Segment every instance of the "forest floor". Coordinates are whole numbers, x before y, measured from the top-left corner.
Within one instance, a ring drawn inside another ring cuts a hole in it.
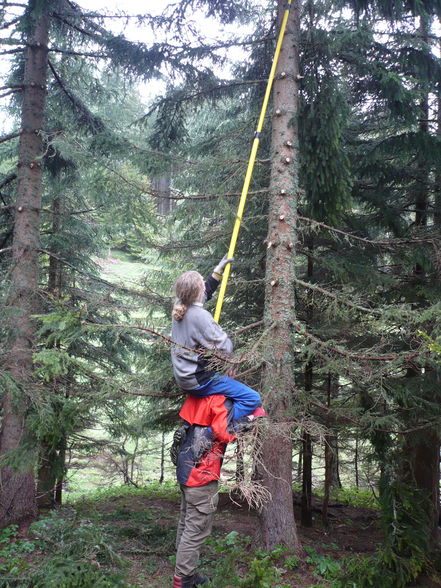
[[[115,488],[85,497],[44,516],[29,527],[19,529],[13,526],[0,533],[0,588],[169,588],[172,583],[175,550],[174,542],[179,505],[179,492],[175,485],[167,484],[154,484],[146,489]],[[204,549],[201,560],[201,569],[213,579],[207,588],[321,588],[346,585],[333,580],[343,563],[349,560],[360,562],[374,553],[382,538],[378,523],[378,512],[374,509],[334,500],[329,505],[329,527],[324,527],[321,521],[321,499],[315,496],[313,528],[298,527],[303,552],[300,557],[280,547],[270,552],[260,551],[257,544],[258,518],[256,513],[230,499],[228,494],[222,493],[212,535]],[[441,583],[427,578],[414,586],[433,588]],[[299,496],[295,495],[296,516],[299,520]],[[351,582],[347,588],[357,586]]]
[[[179,492],[176,485],[168,484],[155,484],[143,489],[121,487],[95,493],[49,513],[27,528],[12,527],[0,532],[0,588],[169,588],[172,583],[175,550],[174,543],[179,505]],[[313,528],[298,527],[303,552],[300,557],[280,547],[270,552],[260,551],[257,544],[258,518],[256,513],[230,499],[229,494],[222,494],[211,538],[206,544],[201,559],[201,569],[213,580],[206,588],[306,588],[347,587],[356,588],[358,584],[333,581],[344,562],[355,561],[357,565],[374,553],[382,538],[377,510],[335,500],[329,505],[329,526],[325,528],[321,522],[321,499],[315,496],[315,519]],[[441,585],[436,579],[425,578],[414,586],[433,588]],[[295,494],[297,521],[299,497]]]

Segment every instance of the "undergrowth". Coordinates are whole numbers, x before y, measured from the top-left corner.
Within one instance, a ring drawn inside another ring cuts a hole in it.
[[[26,538],[20,537],[16,525],[0,531],[0,588],[162,588],[169,585],[173,572],[175,553],[175,536],[178,508],[176,485],[167,484],[163,486],[155,485],[143,490],[127,487],[95,492],[71,505],[58,509],[30,526]],[[313,587],[349,588],[399,588],[417,576],[424,566],[423,550],[416,539],[412,542],[406,520],[400,521],[400,551],[395,542],[387,542],[370,557],[353,556],[336,559],[328,554],[323,555],[307,545],[303,561],[281,545],[270,551],[255,550],[250,538],[233,531],[225,535],[215,535],[208,541],[201,560],[201,567],[212,579],[206,588],[288,588],[296,584],[296,578],[308,573],[316,576],[317,582]],[[157,502],[156,498],[173,499],[173,504]],[[404,561],[399,552],[403,553],[403,541],[407,541]],[[338,546],[331,543],[333,552]],[[352,493],[348,500],[353,501]]]

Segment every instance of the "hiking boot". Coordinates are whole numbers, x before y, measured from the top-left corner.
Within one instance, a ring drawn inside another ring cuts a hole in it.
[[[209,578],[203,575],[196,573],[196,574],[189,576],[182,577],[174,576],[173,581],[173,588],[192,588],[204,584],[209,581]]]
[[[255,419],[265,417],[267,416],[266,411],[262,408],[264,407],[259,406],[250,414],[246,417],[245,418],[249,420],[247,421],[253,422]]]

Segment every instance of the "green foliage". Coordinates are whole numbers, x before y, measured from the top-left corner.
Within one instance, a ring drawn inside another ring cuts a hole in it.
[[[261,559],[259,558],[254,558],[251,562],[248,574],[242,579],[238,585],[242,588],[272,588],[280,578],[280,573],[274,566],[269,555]]]
[[[340,562],[328,556],[320,555],[315,551],[315,549],[309,546],[305,546],[305,551],[308,555],[306,562],[315,566],[315,573],[327,579],[332,579],[336,577],[341,570],[341,566]]]
[[[428,349],[438,355],[441,355],[441,338],[436,339],[436,340],[430,337],[425,333],[421,331],[420,330],[418,334],[424,339],[424,340],[427,344]]]
[[[341,487],[343,488],[332,488],[331,495],[332,499],[356,507],[363,507],[367,508],[378,509],[379,505],[377,498],[373,494],[371,490],[364,490],[355,487],[347,488]]]
[[[239,579],[237,565],[240,560],[244,557],[246,544],[249,543],[249,538],[240,536],[236,531],[232,531],[224,537],[218,538],[210,538],[207,543],[213,553],[214,565],[212,576],[212,582],[213,586],[220,586],[237,585]]]
[[[46,550],[51,551],[59,557],[73,558],[79,560],[92,561],[107,565],[113,565],[120,566],[125,564],[125,560],[117,554],[109,537],[102,529],[88,520],[80,520],[74,511],[64,509],[63,513],[53,512],[50,517],[37,521],[30,526],[30,531],[32,535],[45,545]]]
[[[410,487],[404,483],[389,481],[383,484],[381,496],[382,507],[382,522],[386,532],[384,543],[377,550],[375,556],[349,558],[342,562],[342,567],[333,575],[335,588],[344,588],[348,586],[355,588],[365,588],[381,586],[383,588],[404,588],[412,583],[428,566],[427,554],[428,550],[428,517],[422,506],[420,493],[414,488]]]
[[[32,585],[38,588],[78,588],[82,587],[86,588],[127,588],[131,585],[124,580],[123,574],[101,570],[94,564],[87,562],[67,560],[62,557],[53,557],[43,564],[39,568],[30,578]]]
[[[23,558],[25,554],[31,553],[36,549],[37,545],[33,542],[21,540],[17,539],[18,527],[16,524],[5,528],[0,531],[0,588],[8,588],[15,585],[18,580],[27,572],[28,565]]]
[[[153,498],[175,499],[180,495],[180,491],[179,487],[175,481],[167,480],[161,484],[157,482],[152,482],[140,489],[130,485],[114,485],[108,488],[98,488],[73,499],[67,501],[72,503],[75,508],[80,509],[86,509],[96,503],[105,503],[113,498],[123,496],[131,497],[142,496],[147,496]]]
[[[289,556],[287,557],[286,557],[283,563],[284,567],[290,570],[292,570],[296,569],[300,566],[301,562],[300,558],[297,556]]]

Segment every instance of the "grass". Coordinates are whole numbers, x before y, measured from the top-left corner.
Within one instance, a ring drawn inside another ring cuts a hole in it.
[[[103,277],[107,277],[111,281],[123,281],[125,285],[138,285],[140,280],[144,277],[147,271],[156,269],[155,265],[142,263],[133,259],[130,255],[124,252],[116,250],[111,250],[108,260],[101,260],[105,262],[103,273]]]

